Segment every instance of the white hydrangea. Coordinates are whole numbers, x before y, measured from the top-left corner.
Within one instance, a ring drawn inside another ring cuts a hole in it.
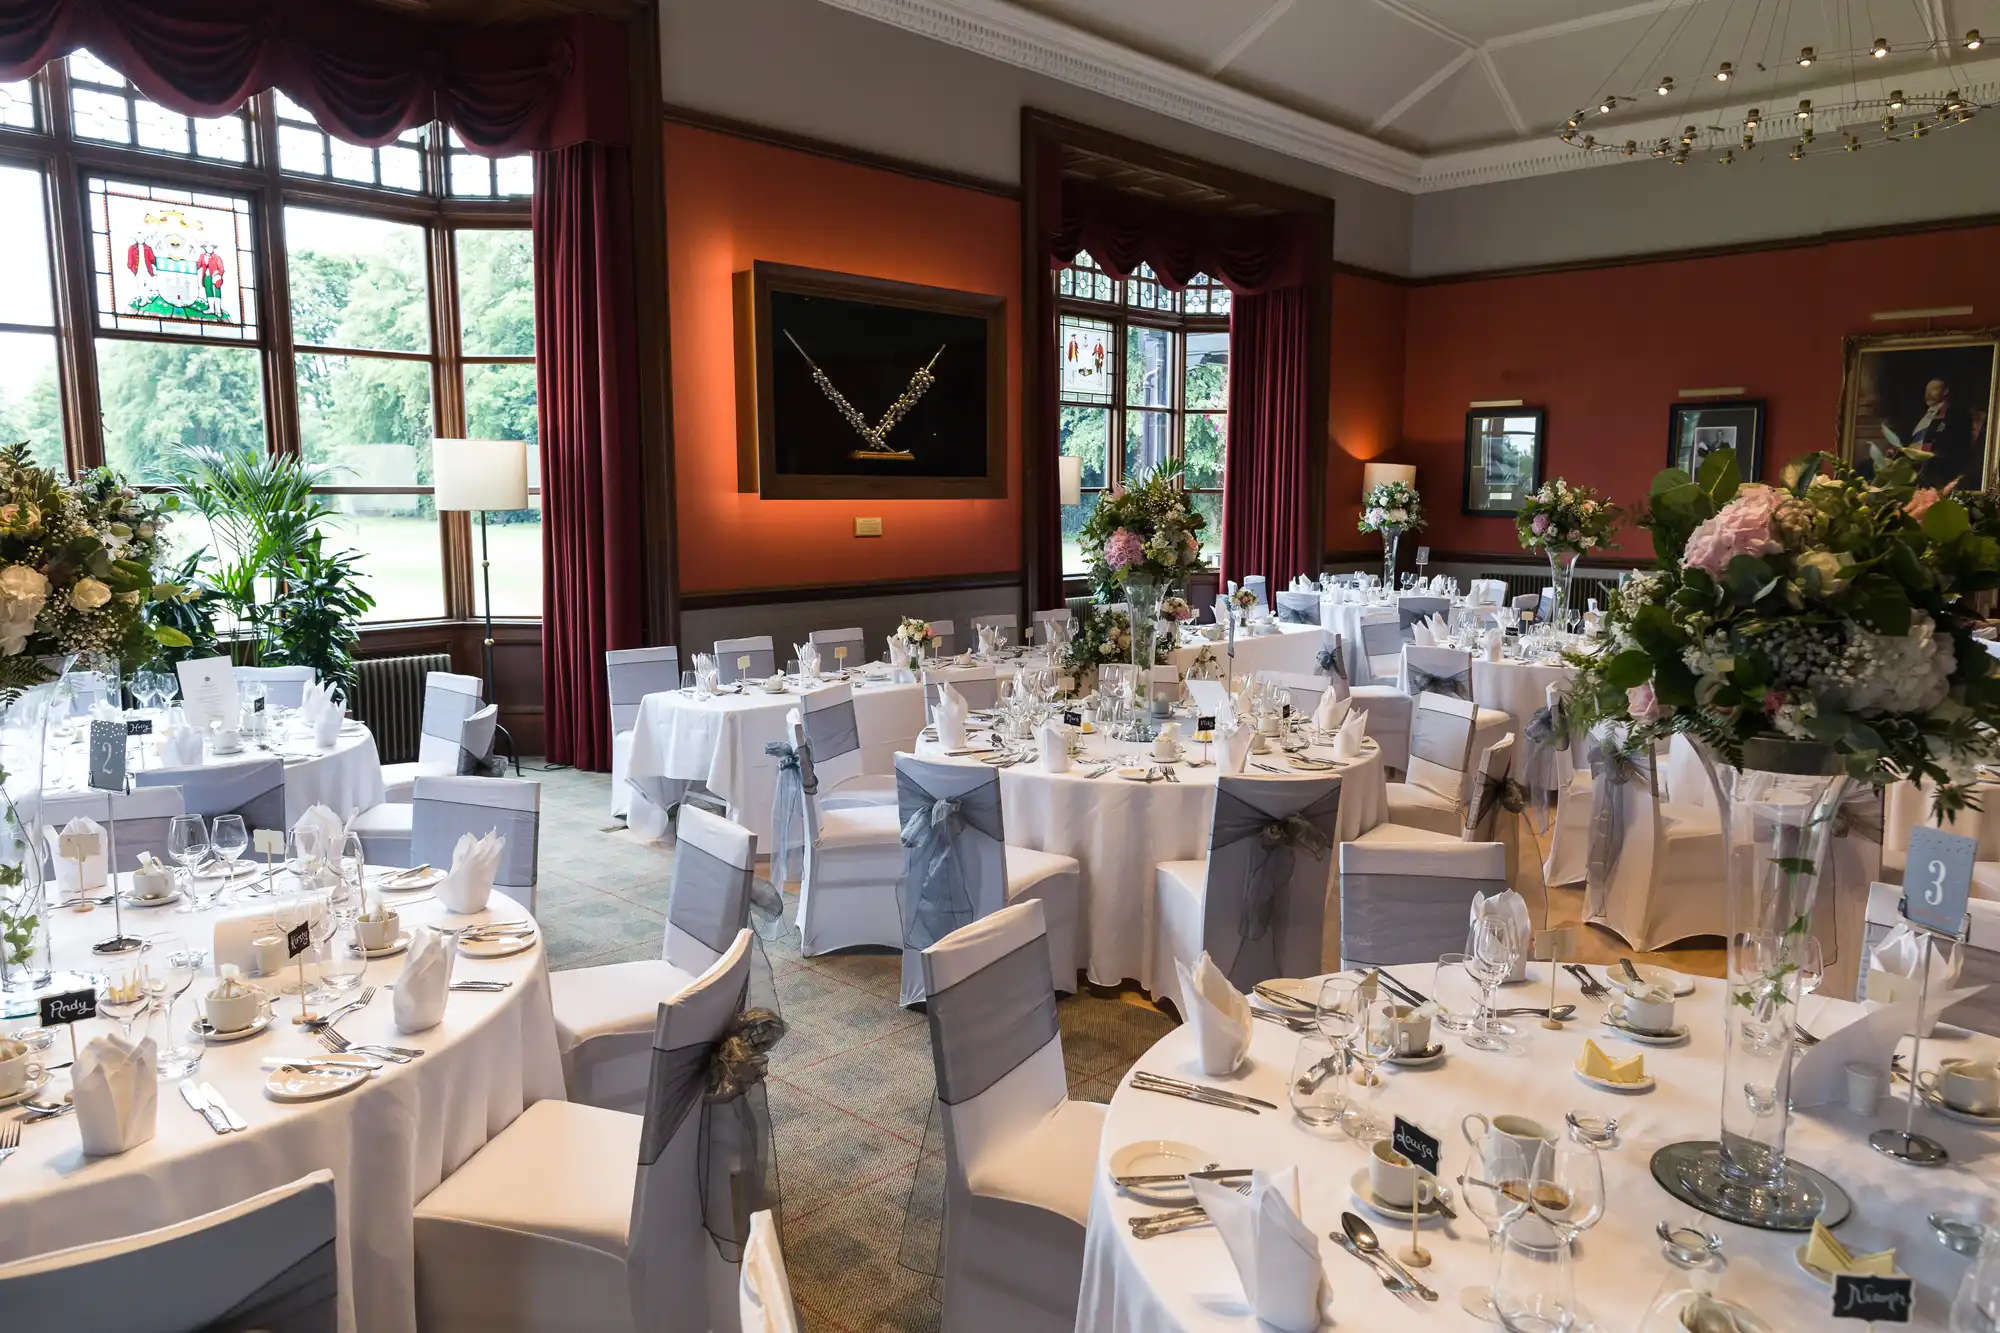
[[[1951,639],[1938,635],[1928,614],[1917,611],[1909,634],[1901,636],[1878,636],[1856,628],[1851,630],[1847,649],[1829,686],[1843,696],[1849,709],[1859,713],[1927,713],[1945,701],[1956,664]]]

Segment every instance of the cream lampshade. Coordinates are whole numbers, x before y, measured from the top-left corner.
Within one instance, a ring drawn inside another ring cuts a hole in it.
[[[1064,506],[1073,506],[1081,504],[1082,459],[1068,456],[1058,457],[1059,479],[1059,503]]]
[[[522,441],[500,441],[436,438],[433,442],[433,482],[435,507],[440,510],[489,511],[523,510],[529,507],[526,443]]]
[[[1416,480],[1416,468],[1412,465],[1401,465],[1369,462],[1364,465],[1363,493],[1373,490],[1376,486],[1401,481],[1414,487]]]

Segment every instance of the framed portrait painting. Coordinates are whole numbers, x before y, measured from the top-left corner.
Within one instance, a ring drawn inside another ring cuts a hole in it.
[[[1741,480],[1760,481],[1765,425],[1765,403],[1763,399],[1745,400],[1678,402],[1671,406],[1667,464],[1696,476],[1707,455],[1723,449],[1734,449]]]
[[[2000,480],[2000,463],[1995,446],[1996,392],[2000,392],[2000,329],[1916,335],[1854,335],[1847,338],[1841,424],[1841,455],[1866,468],[1872,447],[1918,445],[1933,454],[1919,475],[1926,485],[1942,486],[1955,480],[1962,489],[1982,489]]]
[[[1475,409],[1467,413],[1465,435],[1464,514],[1513,517],[1529,497],[1541,485],[1546,421],[1545,409],[1530,407],[1512,407],[1501,409]]]

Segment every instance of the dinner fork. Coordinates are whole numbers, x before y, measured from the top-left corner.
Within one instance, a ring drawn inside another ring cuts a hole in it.
[[[311,1031],[328,1027],[340,1018],[367,1006],[376,992],[376,986],[366,985],[357,998],[325,1014],[305,1020],[302,1025]]]
[[[319,1030],[318,1039],[325,1048],[336,1054],[344,1054],[354,1051],[372,1054],[395,1063],[408,1063],[423,1051],[416,1049],[353,1043],[331,1027]]]
[[[1142,1239],[1199,1225],[1208,1220],[1205,1210],[1198,1204],[1130,1219],[1129,1225],[1135,1239]],[[1227,1187],[1246,1197],[1250,1196],[1252,1184],[1250,1180],[1225,1182]]]
[[[20,1127],[18,1121],[10,1121],[0,1125],[0,1164],[20,1149]]]

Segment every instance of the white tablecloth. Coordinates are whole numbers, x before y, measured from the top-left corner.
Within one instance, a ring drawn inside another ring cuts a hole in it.
[[[750,692],[700,699],[678,690],[649,695],[642,701],[634,732],[628,772],[633,779],[665,779],[676,785],[699,781],[727,804],[730,818],[753,831],[768,850],[777,770],[776,760],[764,752],[766,743],[785,740],[785,716],[808,696],[795,691],[770,695],[754,688]],[[910,748],[924,723],[922,687],[915,683],[857,683],[854,690],[856,720],[863,747],[863,773],[893,773],[893,753]],[[636,833],[657,838],[666,832],[665,810],[634,791],[627,822]]]
[[[1480,707],[1502,710],[1513,718],[1509,733],[1519,738],[1521,730],[1533,713],[1546,706],[1546,691],[1551,684],[1566,687],[1574,676],[1574,668],[1560,662],[1530,663],[1509,659],[1496,663],[1475,654],[1473,665],[1473,687],[1475,699]],[[1574,769],[1574,749],[1557,751],[1561,777],[1565,783]],[[1527,756],[1525,741],[1517,739],[1513,755],[1513,776],[1522,775]]]
[[[1259,634],[1239,633],[1235,641],[1234,676],[1238,681],[1258,671],[1301,674],[1314,674],[1323,637],[1321,627],[1314,625],[1280,624],[1273,633]],[[1217,678],[1230,671],[1227,640],[1212,642],[1190,636],[1181,647],[1172,650],[1169,661],[1185,673],[1204,649],[1209,650],[1217,661]]]
[[[286,807],[288,827],[313,805],[323,804],[344,818],[383,802],[385,789],[379,752],[367,726],[352,722],[330,749],[320,749],[303,726],[295,723],[279,728],[262,743],[245,740],[243,749],[235,755],[217,755],[205,745],[203,765],[244,764],[277,756],[285,759]],[[49,796],[85,791],[87,760],[83,728],[79,728],[76,738],[67,745],[52,746],[42,787]],[[128,773],[163,767],[155,737],[133,737],[128,743]],[[15,789],[21,775],[10,774],[9,795],[20,795]]]
[[[326,1167],[335,1173],[339,1207],[342,1328],[384,1333],[415,1330],[413,1205],[535,1101],[565,1096],[543,950],[539,941],[526,952],[501,960],[455,959],[454,977],[512,981],[498,994],[451,993],[443,1024],[417,1035],[399,1035],[392,1022],[392,984],[404,964],[401,956],[371,962],[366,980],[382,988],[366,1008],[339,1021],[339,1031],[352,1040],[422,1048],[426,1054],[407,1065],[389,1065],[366,1085],[325,1101],[281,1105],[263,1094],[264,1057],[322,1053],[282,1017],[297,1006],[296,997],[277,997],[280,1020],[258,1037],[209,1047],[197,1077],[214,1084],[250,1128],[218,1137],[165,1080],[159,1086],[156,1136],[125,1155],[85,1159],[73,1115],[23,1127],[21,1148],[0,1171],[0,1262],[177,1223]],[[53,960],[58,967],[90,968],[89,943],[112,933],[112,912],[102,908],[86,914],[59,910],[53,922]],[[193,947],[208,948],[215,914],[178,915],[162,907],[124,912],[127,933],[179,932]],[[481,917],[452,917],[452,925],[527,916],[519,905],[497,893]],[[401,909],[406,924],[440,920],[442,906],[434,898]],[[214,984],[212,975],[198,978],[176,1009],[181,1022],[191,1017],[193,995]],[[78,1024],[79,1042],[114,1028],[104,1019]],[[59,1034],[48,1058],[68,1060],[69,1039]],[[68,1074],[58,1073],[49,1093],[67,1092]]]
[[[1367,1161],[1363,1147],[1340,1135],[1310,1132],[1289,1114],[1286,1087],[1298,1037],[1273,1024],[1253,1023],[1250,1059],[1227,1085],[1288,1108],[1252,1117],[1120,1086],[1109,1107],[1093,1189],[1077,1333],[1154,1333],[1261,1328],[1249,1314],[1238,1277],[1213,1229],[1204,1227],[1143,1241],[1133,1240],[1125,1219],[1150,1211],[1110,1186],[1106,1162],[1116,1148],[1141,1139],[1181,1139],[1226,1166],[1299,1167],[1304,1221],[1317,1237],[1340,1329],[1350,1333],[1386,1333],[1416,1327],[1471,1331],[1489,1328],[1458,1308],[1460,1289],[1490,1281],[1485,1233],[1464,1206],[1449,1232],[1427,1226],[1423,1242],[1435,1261],[1418,1275],[1442,1297],[1416,1314],[1327,1236],[1353,1204],[1349,1180]],[[1596,1021],[1605,1006],[1582,998],[1575,980],[1562,974],[1558,999],[1578,1003],[1582,1020],[1554,1033],[1526,1021],[1510,1055],[1473,1052],[1446,1033],[1447,1056],[1434,1068],[1387,1069],[1386,1084],[1374,1093],[1379,1118],[1401,1112],[1443,1140],[1443,1176],[1456,1177],[1469,1159],[1459,1122],[1469,1112],[1522,1114],[1560,1130],[1567,1108],[1618,1115],[1622,1143],[1605,1154],[1607,1214],[1578,1244],[1577,1292],[1600,1330],[1632,1331],[1669,1270],[1653,1230],[1660,1220],[1695,1216],[1652,1181],[1648,1163],[1655,1150],[1673,1142],[1717,1137],[1724,986],[1707,979],[1678,1006],[1693,1035],[1683,1048],[1638,1048],[1607,1037]],[[1876,1116],[1862,1120],[1835,1106],[1797,1111],[1788,1144],[1792,1156],[1829,1174],[1854,1197],[1855,1214],[1838,1232],[1858,1252],[1897,1247],[1899,1266],[1918,1280],[1913,1328],[1941,1329],[1966,1260],[1940,1247],[1923,1219],[1934,1209],[1977,1213],[1980,1196],[1993,1197],[1995,1135],[1920,1111],[1917,1127],[1946,1146],[1953,1159],[1940,1169],[1909,1168],[1866,1147],[1867,1131],[1902,1119],[1902,1103],[1885,1100]],[[1804,1236],[1755,1230],[1703,1217],[1723,1238],[1729,1268],[1720,1289],[1787,1333],[1828,1330],[1831,1294],[1801,1271],[1792,1257]],[[1586,1086],[1569,1070],[1588,1034],[1619,1054],[1642,1049],[1659,1086],[1646,1095],[1616,1094]],[[1182,1025],[1139,1061],[1136,1067],[1203,1082],[1190,1028]],[[1802,1011],[1808,1028],[1825,1034],[1861,1011],[1844,1001],[1808,999]],[[2000,1043],[1939,1028],[1946,1038],[1924,1044],[1923,1065]],[[1529,985],[1507,988],[1508,1004],[1543,1003],[1547,993],[1546,964],[1529,964]],[[1420,990],[1430,990],[1429,966],[1391,969]],[[1392,1248],[1406,1241],[1395,1225],[1373,1216],[1372,1225]]]
[[[1131,977],[1152,989],[1157,967],[1171,971],[1171,962],[1149,958],[1157,863],[1201,859],[1206,855],[1218,767],[1177,767],[1180,783],[1130,781],[1114,773],[1088,780],[1082,767],[1051,775],[1033,761],[1001,770],[1003,813],[1009,843],[1077,858],[1082,868],[1079,948],[1092,983],[1114,986]],[[1383,822],[1388,812],[1380,752],[1371,744],[1365,756],[1343,767],[1339,818],[1341,840],[1351,839]],[[1137,747],[1121,742],[1110,746],[1098,735],[1088,738],[1081,766],[1107,754],[1133,756]],[[929,759],[943,755],[928,741],[918,748]],[[1252,776],[1279,776],[1251,769]]]

